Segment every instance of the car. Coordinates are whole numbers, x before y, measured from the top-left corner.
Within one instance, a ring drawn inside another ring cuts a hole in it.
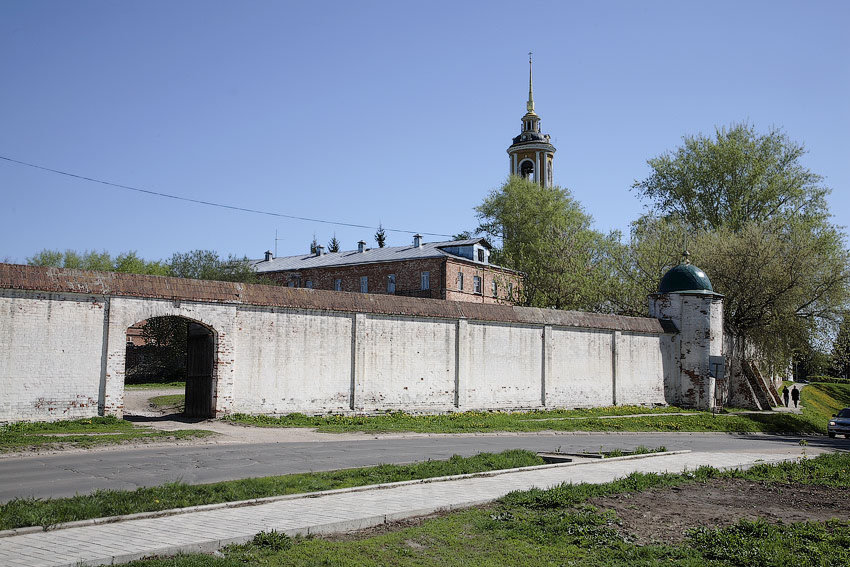
[[[834,438],[839,434],[843,434],[846,438],[850,438],[850,407],[843,409],[829,420],[827,431],[829,437]]]

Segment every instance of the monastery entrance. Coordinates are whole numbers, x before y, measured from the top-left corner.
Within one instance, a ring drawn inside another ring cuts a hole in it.
[[[141,399],[141,403],[128,404],[125,409],[129,414],[154,415],[150,411],[165,413],[182,413],[182,417],[209,418],[215,416],[215,333],[209,327],[181,316],[161,316],[143,320],[128,328],[125,367],[125,401]],[[162,404],[156,403],[156,408],[147,403],[149,398],[154,402],[162,400]],[[142,391],[136,390],[133,385],[144,387]],[[183,398],[178,397],[182,388]]]

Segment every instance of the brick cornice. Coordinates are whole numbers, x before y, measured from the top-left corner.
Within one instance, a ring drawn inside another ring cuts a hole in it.
[[[660,334],[665,332],[660,322],[656,319],[522,307],[403,297],[390,295],[353,293],[262,285],[107,272],[100,272],[0,263],[0,289],[55,293],[66,293],[118,297],[131,297],[287,308],[369,313],[396,316],[429,317],[601,329],[617,330],[641,333]]]

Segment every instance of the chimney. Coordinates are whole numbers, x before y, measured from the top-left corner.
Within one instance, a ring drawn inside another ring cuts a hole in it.
[[[418,248],[422,247],[422,235],[418,233],[414,235],[414,247]]]
[[[273,258],[273,253],[269,250],[267,250],[264,254],[264,261],[271,261]]]
[[[358,252],[360,253],[364,253],[366,250],[365,245],[366,247],[366,242],[362,240],[358,242]]]
[[[316,248],[316,256],[322,256],[325,254],[324,247],[323,245],[317,245]]]

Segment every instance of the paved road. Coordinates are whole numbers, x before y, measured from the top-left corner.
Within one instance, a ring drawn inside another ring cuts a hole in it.
[[[90,492],[96,489],[132,489],[175,481],[201,483],[302,472],[447,458],[455,454],[467,456],[486,451],[495,452],[515,448],[543,451],[561,450],[571,452],[634,448],[639,445],[650,447],[666,446],[668,450],[688,449],[704,452],[753,452],[785,455],[798,452],[800,437],[755,435],[696,434],[636,434],[594,433],[590,434],[563,434],[441,435],[355,441],[305,442],[122,448],[118,447],[98,451],[21,457],[0,458],[0,503],[16,497],[58,497]],[[827,450],[850,449],[850,440],[838,439],[831,440],[825,437],[807,437],[807,453],[813,455]]]

